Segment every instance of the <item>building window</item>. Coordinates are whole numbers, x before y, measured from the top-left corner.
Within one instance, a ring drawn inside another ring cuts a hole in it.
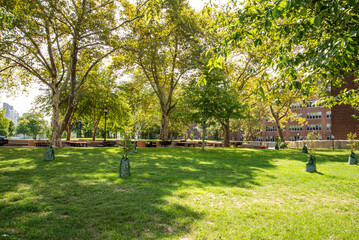
[[[322,125],[320,124],[310,124],[308,125],[307,126],[307,131],[321,131],[322,129]]]
[[[275,141],[275,137],[273,136],[266,136],[265,140],[266,138],[266,142],[270,141],[268,142],[274,142]]]
[[[331,117],[331,111],[327,111],[326,114],[326,118],[330,119]]]
[[[266,132],[273,132],[277,131],[277,126],[266,126]]]
[[[330,131],[331,129],[331,124],[326,124],[326,130]]]
[[[300,136],[289,136],[289,141],[297,141],[302,139],[302,137]]]
[[[263,137],[256,137],[256,141],[263,141]]]
[[[290,105],[290,109],[292,110],[299,109],[303,108],[301,107],[303,106],[299,103],[294,103]]]
[[[322,113],[320,112],[314,112],[312,113],[307,113],[306,118],[307,120],[312,119],[321,119],[322,117]]]
[[[302,125],[290,125],[289,127],[289,131],[292,132],[302,131]]]
[[[310,101],[306,103],[306,107],[309,108],[321,107],[322,105],[322,103],[320,103],[317,101]]]

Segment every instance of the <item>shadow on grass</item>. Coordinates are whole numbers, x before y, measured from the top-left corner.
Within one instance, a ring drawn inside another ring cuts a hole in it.
[[[258,184],[255,179],[260,174],[267,169],[274,168],[272,160],[279,153],[257,150],[209,149],[203,153],[198,149],[179,148],[139,149],[139,153],[130,155],[132,178],[124,180],[118,178],[118,168],[122,154],[119,149],[81,149],[55,149],[55,162],[43,162],[44,149],[6,149],[0,157],[0,192],[4,197],[0,199],[0,233],[8,233],[16,238],[59,239],[156,239],[166,237],[174,238],[182,236],[189,232],[193,222],[202,218],[201,212],[179,203],[170,203],[168,198],[173,197],[177,189],[212,187],[226,187],[249,188]]]

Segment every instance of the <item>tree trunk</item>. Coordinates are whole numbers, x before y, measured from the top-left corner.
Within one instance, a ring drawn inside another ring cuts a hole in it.
[[[285,139],[283,135],[283,131],[280,126],[281,125],[277,124],[278,133],[281,141],[283,143],[285,143]]]
[[[71,135],[75,125],[76,125],[77,121],[77,118],[76,118],[74,123],[73,123],[71,128],[70,126],[73,121],[74,117],[72,114],[72,116],[68,123],[67,128],[67,139],[65,140],[69,141],[71,137]]]
[[[230,147],[230,138],[229,140],[230,134],[230,126],[229,119],[226,119],[223,123],[222,121],[222,125],[224,129],[224,147]]]
[[[169,128],[168,130],[169,122],[168,114],[165,112],[162,113],[161,126],[161,130],[160,137],[162,141],[168,141],[168,134]]]
[[[205,147],[205,143],[206,131],[206,127],[204,123],[202,126],[203,133],[202,134],[202,151],[204,151]]]
[[[100,120],[99,118],[96,123],[94,123],[93,131],[92,140],[93,141],[97,140],[96,139],[96,134]],[[105,133],[106,135],[106,132]]]
[[[61,147],[62,146],[61,141],[61,137],[62,133],[60,134],[59,134],[61,126],[60,125],[60,108],[59,93],[53,91],[52,100],[53,113],[52,124],[52,133],[51,142],[52,146],[59,147]]]

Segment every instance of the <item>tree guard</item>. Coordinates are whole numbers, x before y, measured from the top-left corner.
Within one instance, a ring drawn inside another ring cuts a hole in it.
[[[122,160],[121,158],[120,169],[120,178],[129,178],[131,176],[130,172],[130,168],[129,159],[127,157],[123,156]]]
[[[49,146],[46,151],[44,156],[44,160],[47,161],[51,161],[55,159],[55,157],[54,150],[52,146]]]
[[[306,153],[307,154],[308,153],[308,149],[306,144],[305,144],[302,150],[302,153]]]
[[[307,164],[306,162],[306,166],[305,171],[313,173],[314,172],[316,172],[316,159],[313,155],[309,155],[309,158]]]
[[[137,153],[137,142],[134,142],[133,149],[131,152],[132,153]]]
[[[354,152],[350,152],[352,153],[350,154],[348,160],[348,164],[351,165],[357,164],[357,157],[355,153]]]

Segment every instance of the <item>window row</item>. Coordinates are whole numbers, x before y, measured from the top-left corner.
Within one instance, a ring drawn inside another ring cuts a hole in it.
[[[321,119],[322,117],[322,113],[320,112],[313,112],[311,113],[307,113],[306,118],[307,120],[312,119]]]
[[[302,125],[290,125],[289,128],[290,133],[291,132],[302,131]]]
[[[273,132],[277,131],[277,126],[266,126],[266,132]]]
[[[310,124],[308,125],[307,126],[307,131],[321,131],[322,129],[322,125],[320,124]]]
[[[323,104],[319,102],[318,104],[318,101],[310,101],[306,103],[306,107],[308,108],[321,107],[322,105]]]

